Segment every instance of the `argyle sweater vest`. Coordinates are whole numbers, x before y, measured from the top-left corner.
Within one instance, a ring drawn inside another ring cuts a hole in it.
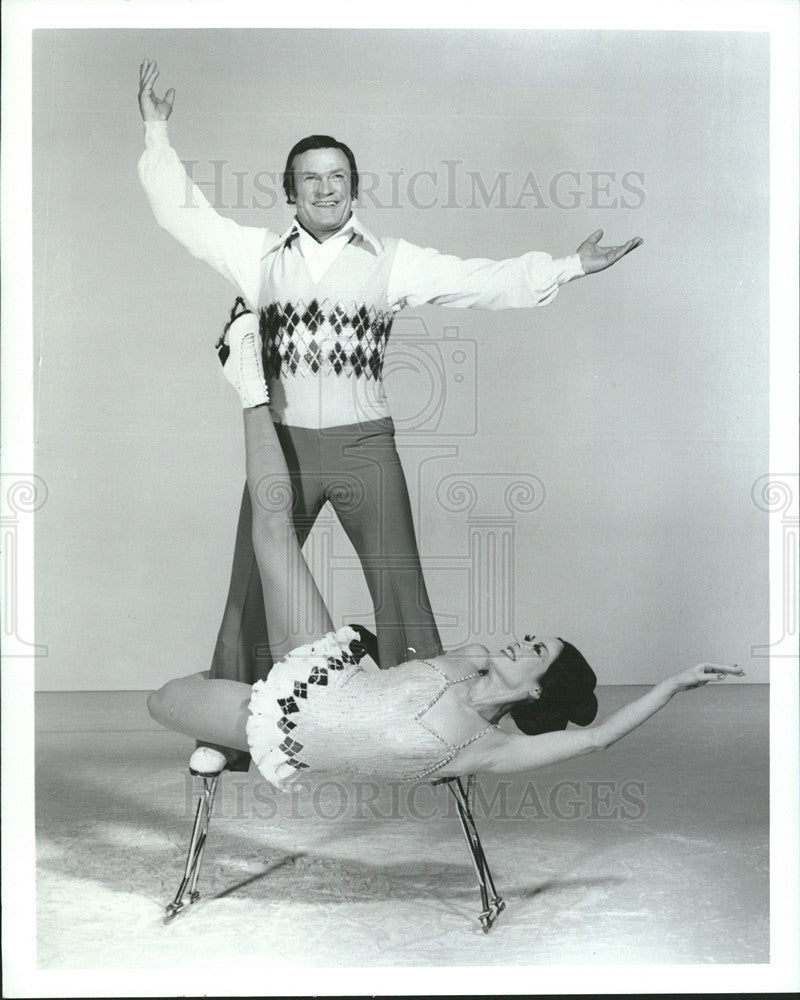
[[[313,282],[296,239],[269,251],[262,260],[259,311],[264,366],[270,393],[270,406],[274,420],[287,425],[319,428],[362,423],[389,415],[382,379],[384,355],[393,319],[387,293],[390,272],[397,249],[397,240],[383,239],[379,253],[360,237],[348,242],[318,282]]]

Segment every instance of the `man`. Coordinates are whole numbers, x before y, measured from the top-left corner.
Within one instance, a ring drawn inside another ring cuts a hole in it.
[[[375,609],[378,663],[385,669],[411,658],[437,657],[442,649],[421,570],[407,489],[394,442],[393,428],[382,383],[383,358],[394,315],[402,308],[432,303],[451,307],[497,309],[533,307],[551,302],[562,283],[606,268],[643,242],[638,237],[619,247],[600,248],[601,230],[591,235],[572,256],[559,259],[535,252],[507,261],[463,260],[399,240],[375,238],[351,211],[359,180],[351,149],[331,136],[311,136],[296,144],[287,158],[283,187],[297,217],[282,236],[260,228],[241,226],[218,215],[187,177],[167,138],[166,123],[173,110],[174,89],[159,100],[153,91],[159,68],[147,59],[140,68],[139,102],[147,141],[138,169],[157,221],[193,254],[213,267],[237,288],[250,310],[258,314],[273,419],[289,466],[295,492],[294,522],[301,545],[325,501],[332,504],[361,561]],[[271,667],[260,582],[251,542],[251,500],[244,489],[229,595],[211,668],[211,676],[253,683]]]

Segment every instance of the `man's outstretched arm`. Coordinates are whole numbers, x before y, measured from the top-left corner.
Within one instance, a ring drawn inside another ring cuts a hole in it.
[[[265,240],[278,238],[266,229],[242,226],[219,215],[189,178],[167,136],[167,122],[174,108],[175,90],[170,88],[160,100],[153,90],[159,74],[157,63],[146,58],[141,65],[138,97],[140,110],[145,126],[145,150],[139,161],[138,172],[157,222],[193,255],[211,266],[241,291],[251,308],[257,304],[260,275],[260,260]]]
[[[560,286],[576,278],[606,269],[642,243],[641,238],[637,237],[620,246],[604,247],[598,245],[603,232],[599,229],[584,241],[575,253],[562,258],[554,258],[546,253],[533,251],[509,260],[463,259],[441,253],[431,248],[421,248],[400,239],[390,281],[389,296],[395,308],[414,307],[427,303],[460,308],[477,308],[494,310],[524,308],[546,305],[554,299]]]

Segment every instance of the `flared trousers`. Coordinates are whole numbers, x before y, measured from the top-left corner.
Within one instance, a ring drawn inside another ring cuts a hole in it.
[[[302,547],[324,503],[330,503],[359,558],[374,607],[380,667],[387,668],[412,658],[422,659],[440,655],[442,647],[423,577],[406,481],[396,448],[392,419],[387,418],[362,424],[319,429],[275,425],[288,465],[292,487],[292,517],[298,541]],[[251,683],[266,676],[272,664],[261,582],[252,543],[252,510],[250,492],[245,488],[241,504],[228,597],[212,660],[211,676]],[[269,502],[269,489],[266,483],[263,502]],[[257,491],[256,502],[262,502],[261,491]]]

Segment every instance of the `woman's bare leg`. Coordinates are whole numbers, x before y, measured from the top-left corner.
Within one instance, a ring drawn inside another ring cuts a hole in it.
[[[303,557],[295,532],[292,517],[292,486],[287,465],[267,405],[244,408],[247,482],[251,497],[253,513],[253,544],[261,578],[271,654],[276,662],[297,646],[313,642],[333,626],[323,599]]]
[[[297,542],[292,517],[292,486],[287,466],[266,402],[266,392],[260,360],[260,344],[251,328],[239,339],[226,341],[231,351],[225,371],[243,400],[247,479],[253,510],[253,545],[261,577],[271,656],[276,662],[296,647],[313,642],[332,627],[330,616]],[[226,757],[222,747],[247,751],[246,726],[251,687],[239,682],[210,678],[203,672],[168,683],[147,700],[151,716],[162,725],[220,748],[214,768],[221,769]],[[200,747],[192,757],[207,753],[207,747]]]
[[[171,681],[148,697],[148,709],[152,717],[164,727],[204,741],[247,752],[246,722],[249,715],[248,706],[252,691],[250,685],[221,679],[208,679],[207,673],[199,673]]]
[[[253,543],[262,583],[271,654],[275,663],[296,647],[313,642],[332,627],[330,616],[298,544],[292,520],[292,490],[287,466],[267,405],[244,409],[247,479],[253,507]],[[163,726],[219,747],[247,751],[246,726],[251,687],[240,682],[209,678],[206,671],[169,682],[148,698],[150,715]]]

